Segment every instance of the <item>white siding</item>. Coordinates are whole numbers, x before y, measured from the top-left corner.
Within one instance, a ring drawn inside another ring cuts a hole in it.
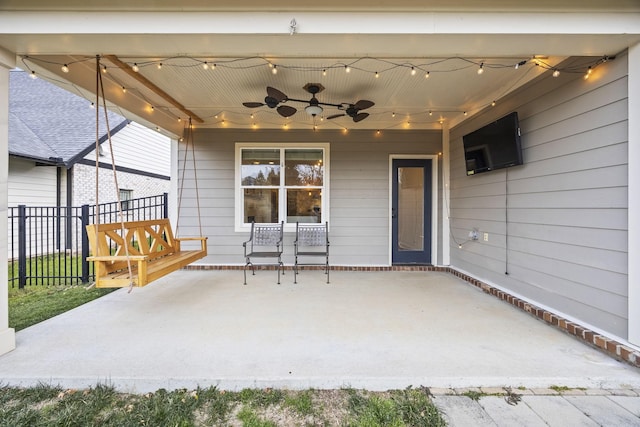
[[[389,154],[437,154],[441,149],[441,131],[408,131],[386,132],[376,137],[373,131],[350,131],[346,136],[342,132],[282,131],[242,131],[205,129],[196,131],[195,138],[199,195],[204,235],[209,237],[209,255],[201,264],[226,265],[243,264],[242,242],[248,238],[248,233],[235,233],[234,228],[234,205],[236,193],[234,187],[235,157],[235,142],[330,142],[330,214],[331,264],[336,265],[353,265],[386,266],[389,262]],[[199,235],[195,194],[195,182],[189,156],[184,183],[183,197],[179,214],[178,233],[184,236]],[[285,235],[285,263],[292,263],[292,234]],[[183,159],[185,143],[180,143],[179,158]],[[182,171],[178,170],[178,177],[182,177]]]
[[[158,132],[154,131],[132,121],[130,124],[112,136],[113,152],[116,164],[119,166],[166,176],[170,176],[170,139]],[[109,149],[109,144],[106,140],[102,145],[102,155],[99,161],[103,163],[111,164],[111,155]],[[84,158],[91,161],[95,161],[95,150],[89,154]]]
[[[30,206],[56,206],[56,196],[57,168],[54,166],[36,166],[35,162],[12,157],[9,161],[8,186],[8,206],[13,207],[23,204]]]
[[[453,129],[451,135],[451,225],[456,241],[464,241],[472,227],[489,234],[489,241],[468,243],[460,250],[455,242],[451,241],[451,258],[453,266],[593,328],[626,339],[628,286],[627,263],[627,58],[621,54],[616,60],[598,67],[594,78],[584,81],[580,75],[543,78],[503,100],[495,107]],[[519,111],[525,165],[468,177],[465,173],[462,136],[511,111]]]

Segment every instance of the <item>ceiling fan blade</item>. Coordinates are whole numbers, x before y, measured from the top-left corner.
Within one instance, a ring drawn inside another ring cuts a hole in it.
[[[375,105],[374,102],[367,100],[361,100],[357,102],[353,105],[359,110],[363,110],[371,107]]]
[[[328,120],[340,117],[345,116],[345,114],[334,114],[336,115],[332,115],[325,118],[328,119]]]
[[[282,105],[277,108],[277,112],[282,116],[285,117],[289,117],[296,113],[297,112],[296,108],[290,106],[284,105]]]
[[[277,89],[268,86],[267,88],[267,92],[269,96],[274,98],[279,102],[281,102],[287,100],[288,98],[285,94]]]
[[[369,113],[359,113],[353,117],[353,121],[356,122],[362,121],[363,120],[369,116]]]
[[[256,102],[245,102],[242,104],[246,107],[251,108],[255,108],[260,107],[265,105],[264,103]]]

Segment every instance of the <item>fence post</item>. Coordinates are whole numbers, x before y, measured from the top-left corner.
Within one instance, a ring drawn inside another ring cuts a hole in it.
[[[163,193],[163,218],[168,218],[169,216],[168,211],[169,213],[168,204],[168,193],[164,192],[166,193]]]
[[[89,283],[89,263],[86,259],[89,255],[89,245],[88,236],[87,232],[86,227],[89,223],[89,205],[86,204],[81,206],[81,237],[82,235],[81,244],[81,264],[82,268],[81,275],[81,279],[82,283]]]
[[[18,279],[19,289],[23,289],[26,284],[27,268],[27,260],[26,251],[27,247],[26,242],[26,205],[19,205],[18,208]]]

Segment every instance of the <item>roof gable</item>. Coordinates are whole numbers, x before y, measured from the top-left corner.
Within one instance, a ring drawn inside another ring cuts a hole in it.
[[[63,164],[68,167],[85,153],[95,147],[96,133],[96,111],[90,107],[90,101],[41,79],[31,79],[27,73],[19,70],[12,70],[10,74],[9,137],[9,154],[55,164]],[[112,136],[128,122],[124,117],[112,112],[107,113]],[[106,140],[107,135],[104,114],[100,111],[99,126],[100,143]]]

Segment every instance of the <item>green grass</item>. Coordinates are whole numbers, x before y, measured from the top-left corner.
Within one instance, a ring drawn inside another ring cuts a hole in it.
[[[55,316],[111,292],[114,289],[87,289],[83,286],[27,286],[23,289],[9,288],[9,327],[15,328],[17,331]]]
[[[153,393],[139,394],[118,393],[111,387],[101,385],[85,390],[64,390],[59,387],[40,385],[29,388],[18,388],[0,385],[0,427],[45,426],[185,426],[215,426],[238,425],[250,427],[303,426],[327,426],[331,425],[359,427],[396,426],[445,426],[444,421],[427,395],[422,390],[408,389],[381,393],[350,389],[334,391],[331,395],[332,403],[324,405],[323,396],[328,396],[326,392],[314,390],[290,391],[270,389],[246,389],[239,392],[227,392],[213,387],[204,389],[167,391],[162,389]],[[336,401],[342,403],[336,408]]]

